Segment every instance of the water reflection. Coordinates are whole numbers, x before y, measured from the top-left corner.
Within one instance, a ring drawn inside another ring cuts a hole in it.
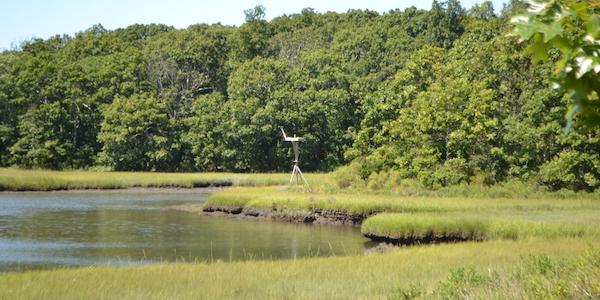
[[[169,206],[202,201],[209,194],[201,191],[174,191],[170,192],[134,191],[105,192],[89,192],[7,193],[0,194],[0,271],[25,269],[98,264],[126,264],[183,261],[199,261],[290,258],[308,256],[341,255],[361,253],[368,244],[356,228],[264,222],[205,216],[168,209]]]

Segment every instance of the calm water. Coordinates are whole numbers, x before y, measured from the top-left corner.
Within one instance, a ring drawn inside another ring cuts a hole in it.
[[[206,216],[170,209],[169,206],[200,202],[209,195],[204,191],[94,191],[81,192],[0,193],[0,271],[19,270],[99,264],[110,264],[115,265],[183,261],[201,261],[288,258],[308,256],[343,255],[361,253],[371,245],[356,228],[265,222]]]

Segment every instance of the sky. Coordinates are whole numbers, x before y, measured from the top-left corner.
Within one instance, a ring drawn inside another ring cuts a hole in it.
[[[44,39],[57,34],[67,34],[72,35],[99,23],[108,29],[115,29],[138,23],[146,24],[153,23],[161,23],[183,29],[195,23],[221,23],[227,25],[241,25],[244,20],[244,10],[260,5],[266,7],[266,20],[285,14],[299,13],[303,8],[310,7],[321,13],[329,11],[344,12],[350,9],[369,9],[382,13],[396,8],[403,9],[412,6],[428,10],[431,6],[431,0],[319,0],[294,0],[290,1],[278,0],[214,0],[210,1],[194,0],[103,0],[0,0],[0,49],[11,49],[17,46],[23,41],[36,37]],[[463,7],[470,8],[473,4],[483,2],[483,0],[461,0]],[[497,13],[508,0],[492,0]]]

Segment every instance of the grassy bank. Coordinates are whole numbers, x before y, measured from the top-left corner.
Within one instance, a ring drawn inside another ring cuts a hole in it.
[[[361,230],[364,235],[394,240],[401,243],[409,243],[423,241],[471,240],[510,239],[521,239],[531,237],[541,237],[551,239],[559,237],[580,237],[586,235],[598,235],[597,226],[590,226],[582,224],[574,224],[554,223],[522,219],[490,218],[477,214],[409,214],[383,213],[369,218],[361,225]]]
[[[258,188],[235,188],[213,194],[207,200],[207,204],[220,205],[236,205],[254,209],[301,210],[305,211],[318,209],[323,210],[341,211],[346,213],[368,215],[381,212],[440,212],[467,211],[493,211],[510,209],[517,211],[540,211],[600,209],[600,197],[584,197],[572,199],[567,199],[547,197],[543,198],[482,198],[448,197],[412,197],[389,194],[376,194],[341,192],[335,193],[328,193],[289,189],[281,187],[260,187]]]
[[[547,197],[543,198],[475,198],[453,197],[409,197],[390,194],[328,193],[272,187],[245,188],[228,189],[211,195],[206,202],[209,206],[242,207],[236,211],[252,215],[257,210],[280,219],[288,219],[298,221],[343,224],[353,223],[341,221],[339,215],[359,216],[354,224],[362,222],[361,228],[364,235],[374,240],[405,244],[444,241],[510,239],[520,239],[532,237],[550,238],[592,236],[599,236],[600,220],[600,200],[593,197],[569,199]],[[319,219],[331,215],[323,212],[335,212],[330,221]]]
[[[552,283],[560,266],[584,266],[587,277],[582,282],[577,270],[569,269],[559,275],[564,287],[563,293],[577,293],[579,289],[587,288],[598,295],[600,275],[597,270],[600,265],[599,253],[592,251],[590,256],[583,253],[598,246],[597,240],[581,239],[559,239],[551,243],[543,240],[531,239],[520,241],[495,241],[483,243],[466,243],[411,247],[379,254],[360,256],[272,261],[252,261],[227,263],[191,264],[184,263],[126,267],[92,267],[7,274],[0,276],[0,299],[120,299],[124,298],[147,299],[228,299],[232,298],[257,299],[381,299],[397,297],[401,299],[408,294],[418,294],[430,298],[434,296],[452,296],[447,293],[474,293],[480,295],[511,295],[517,292],[538,298],[555,293],[555,287]],[[526,276],[516,277],[522,265],[524,270],[537,276],[530,279]],[[500,282],[487,280],[492,275],[504,280]],[[579,263],[580,259],[589,259],[585,265]]]
[[[17,191],[38,191],[80,189],[114,189],[134,187],[177,187],[184,188],[214,186],[266,186],[286,184],[289,180],[289,174],[275,173],[237,174],[231,173],[171,173],[149,172],[111,172],[27,170],[20,169],[0,168],[0,190]],[[318,178],[322,174],[310,174],[311,177]]]

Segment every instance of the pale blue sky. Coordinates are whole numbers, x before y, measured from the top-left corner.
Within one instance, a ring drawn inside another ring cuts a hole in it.
[[[88,28],[95,24],[101,23],[106,29],[115,29],[137,23],[161,23],[181,28],[198,23],[220,23],[230,25],[239,25],[243,23],[244,17],[243,10],[262,4],[266,9],[266,17],[269,21],[274,17],[286,14],[299,13],[304,7],[311,7],[320,12],[334,11],[343,13],[349,9],[370,9],[381,13],[397,8],[403,9],[412,6],[429,10],[432,0],[413,1],[409,0],[311,0],[278,1],[274,0],[216,0],[210,1],[190,0],[162,1],[156,0],[28,0],[0,0],[0,49],[7,49],[33,37],[47,38],[53,35],[66,33],[70,35]],[[475,3],[480,3],[484,0],[461,0],[463,7],[469,8]],[[508,0],[493,0],[494,8],[499,11]]]

